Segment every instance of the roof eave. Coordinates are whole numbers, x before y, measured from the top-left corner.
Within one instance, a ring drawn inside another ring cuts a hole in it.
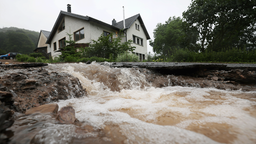
[[[144,31],[146,35],[148,41],[150,38],[150,37],[147,31],[146,26],[145,26],[143,21],[140,15],[139,16],[138,18]]]
[[[108,24],[104,22],[98,20],[91,17],[89,17],[89,21],[93,21],[92,22],[100,24],[106,27],[108,27],[116,30],[120,30],[118,27]]]
[[[58,16],[57,20],[56,20],[54,25],[50,33],[49,37],[46,42],[46,44],[50,44],[53,37],[55,33],[55,32],[57,29],[60,22],[59,21],[64,17],[62,11],[61,11]]]

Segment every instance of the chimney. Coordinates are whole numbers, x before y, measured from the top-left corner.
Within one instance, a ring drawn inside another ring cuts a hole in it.
[[[116,20],[114,18],[112,21],[112,25],[116,25]]]
[[[124,28],[122,29],[125,29],[125,14],[124,5],[123,8],[123,26]]]
[[[67,4],[67,12],[70,12],[71,14],[71,5],[69,4]]]

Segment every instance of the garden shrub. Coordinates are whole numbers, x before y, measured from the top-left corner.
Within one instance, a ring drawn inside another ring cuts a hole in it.
[[[81,58],[76,61],[78,62],[86,62],[90,59],[88,58]]]
[[[118,57],[116,59],[117,62],[138,62],[139,60],[137,55],[131,53],[125,52],[125,53],[118,55]]]
[[[33,57],[29,57],[27,60],[27,62],[36,62],[36,59]]]
[[[25,54],[18,54],[16,57],[17,60],[22,62],[26,62],[28,60],[29,56]]]
[[[43,53],[30,53],[29,56],[32,57],[36,58],[39,57],[45,57],[41,54]]]
[[[72,56],[73,55],[68,55],[70,56],[66,56],[64,61],[67,62],[76,62],[77,60],[77,58]]]
[[[45,61],[43,59],[39,57],[39,58],[36,59],[36,63],[37,62],[41,63]]]
[[[256,62],[256,50],[253,50],[249,51],[245,49],[229,48],[231,49],[224,50],[217,52],[209,50],[205,50],[204,52],[200,53],[194,52],[187,49],[176,49],[173,54],[169,58],[168,56],[167,61],[174,62]]]

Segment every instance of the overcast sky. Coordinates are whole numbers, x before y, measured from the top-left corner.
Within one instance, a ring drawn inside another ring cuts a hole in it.
[[[182,12],[188,9],[188,7],[192,0],[0,0],[0,28],[7,27],[15,27],[22,28],[39,32],[42,30],[52,31],[51,30],[59,14],[60,10],[67,11],[67,4],[71,4],[71,9],[72,13],[86,16],[86,15],[110,24],[111,24],[113,18],[115,18],[117,22],[121,21],[123,18],[123,11],[122,6],[126,7],[125,8],[125,17],[127,18],[140,13],[141,16],[149,34],[152,40],[154,39],[153,32],[156,27],[157,23],[163,23],[168,20],[169,17],[178,16],[182,17]],[[152,51],[152,47],[148,46],[148,51]]]

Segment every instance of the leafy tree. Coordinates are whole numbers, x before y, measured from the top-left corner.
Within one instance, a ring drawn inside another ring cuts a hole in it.
[[[201,50],[203,51],[207,48],[216,51],[221,51],[226,48],[235,47],[239,48],[251,46],[254,47],[256,46],[255,39],[256,41],[255,35],[256,25],[256,0],[193,0],[187,11],[183,12],[183,17],[188,24],[190,28],[195,28],[199,31],[200,35],[200,41]]]
[[[186,47],[191,49],[196,50],[196,42],[198,37],[198,33],[196,29],[188,29],[187,24],[183,22],[181,18],[179,17],[171,17],[164,23],[166,24],[160,24],[162,23],[157,24],[157,28],[154,31],[154,36],[155,40],[154,41],[150,41],[150,44],[153,48],[154,52],[161,55],[165,58],[171,56],[173,52],[176,48],[184,48]]]
[[[118,54],[125,53],[123,52],[130,51],[130,52],[134,51],[135,47],[131,46],[132,41],[130,40],[129,40],[126,42],[121,42],[121,38],[123,37],[119,36],[118,38],[113,38],[113,35],[111,34],[104,36],[103,34],[97,39],[99,40],[93,40],[92,44],[90,44],[90,46],[86,48],[85,49],[85,55],[86,57],[90,57],[94,56],[106,58],[116,58]]]

